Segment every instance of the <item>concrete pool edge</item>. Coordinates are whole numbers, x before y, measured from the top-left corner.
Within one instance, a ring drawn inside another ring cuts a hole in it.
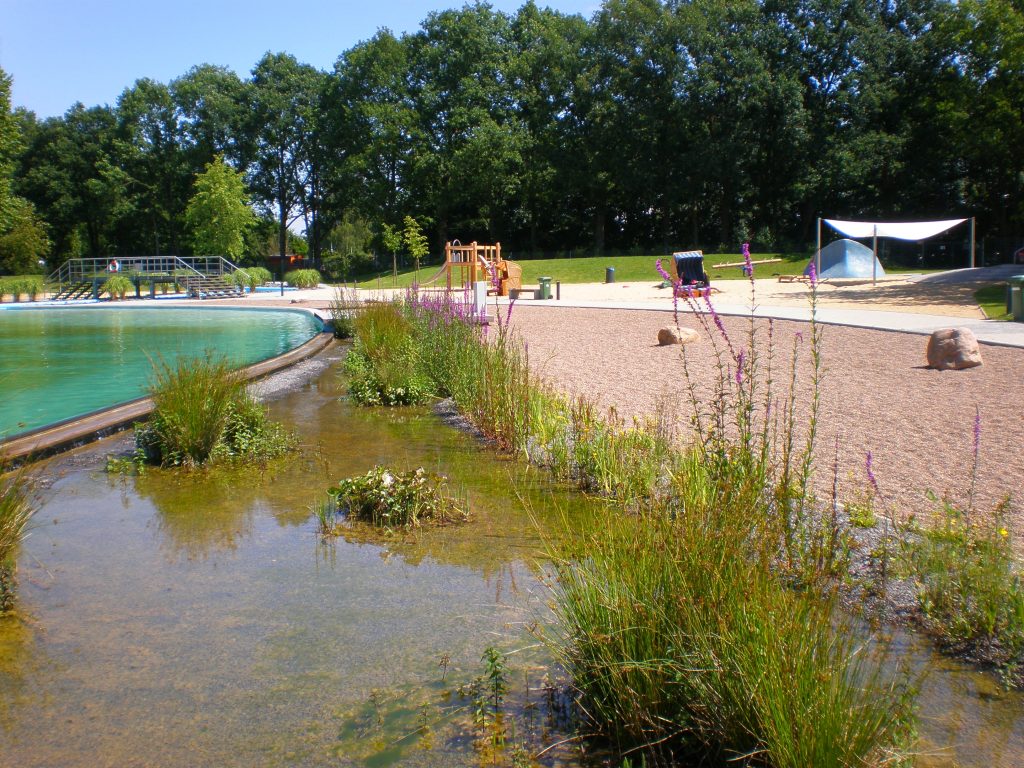
[[[41,428],[0,442],[0,459],[10,464],[18,464],[38,460],[103,438],[128,428],[137,421],[145,420],[153,410],[152,398],[144,397]],[[325,326],[324,330],[294,349],[243,368],[242,373],[247,382],[260,379],[316,355],[328,347],[334,340],[333,331]]]

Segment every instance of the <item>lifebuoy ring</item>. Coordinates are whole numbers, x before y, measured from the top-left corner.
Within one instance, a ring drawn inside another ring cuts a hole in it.
[[[107,271],[112,272],[120,272],[120,266],[119,261],[115,259],[108,264]]]

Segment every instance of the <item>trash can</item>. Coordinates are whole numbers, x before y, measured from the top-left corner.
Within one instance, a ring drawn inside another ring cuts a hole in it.
[[[606,272],[605,283],[615,283],[615,267],[607,267]]]
[[[551,291],[551,284],[552,278],[549,276],[543,276],[538,278],[539,286],[539,299],[551,299],[552,296]]]
[[[1014,320],[1020,322],[1024,321],[1024,276],[1016,276],[1008,279],[1008,288],[1010,295],[1010,311]]]

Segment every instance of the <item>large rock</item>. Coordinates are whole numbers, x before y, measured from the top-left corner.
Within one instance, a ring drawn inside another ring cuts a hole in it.
[[[940,370],[951,369],[963,369],[983,365],[977,338],[969,328],[949,328],[935,331],[930,337],[927,347],[926,356],[929,367]]]
[[[699,337],[698,332],[692,329],[683,327],[664,327],[658,331],[658,344],[664,346],[669,345],[680,344],[685,345],[697,341]]]

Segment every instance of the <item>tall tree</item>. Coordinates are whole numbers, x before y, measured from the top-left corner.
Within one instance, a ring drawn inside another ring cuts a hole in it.
[[[246,234],[255,224],[255,215],[249,205],[243,174],[225,164],[223,157],[218,155],[195,180],[195,192],[186,209],[186,218],[197,255],[220,255],[236,261],[243,254]]]
[[[300,64],[292,55],[267,53],[253,70],[249,96],[251,100],[245,139],[245,155],[248,159],[250,184],[258,205],[277,220],[279,253],[283,258],[288,252],[288,226],[303,215],[311,169],[310,147],[315,126],[311,122],[317,104],[320,87],[319,73],[312,66]]]

